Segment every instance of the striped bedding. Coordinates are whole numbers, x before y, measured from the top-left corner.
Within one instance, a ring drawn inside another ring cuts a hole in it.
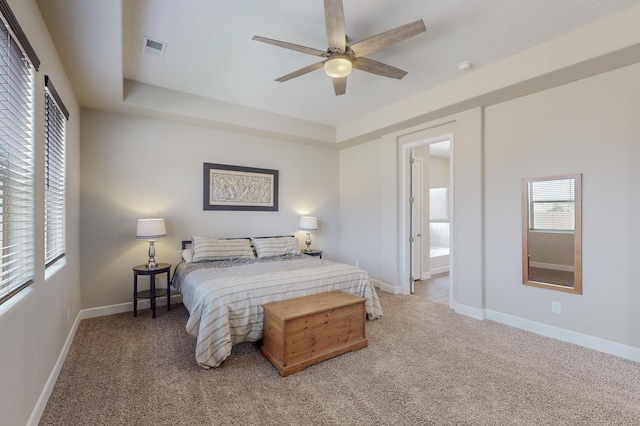
[[[342,290],[365,298],[365,310],[369,319],[378,319],[382,314],[379,299],[366,271],[353,266],[304,255],[276,258],[258,259],[236,262],[229,261],[180,264],[177,268],[171,284],[182,293],[183,302],[190,314],[186,327],[187,331],[197,338],[196,351],[196,361],[204,368],[218,367],[230,354],[234,344],[247,341],[256,341],[262,338],[263,326],[263,313],[262,304],[275,301],[335,290]]]

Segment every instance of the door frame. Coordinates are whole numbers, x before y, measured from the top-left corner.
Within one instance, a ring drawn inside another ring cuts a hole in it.
[[[454,153],[455,147],[453,131],[436,136],[429,137],[402,145],[401,154],[401,180],[400,203],[400,266],[401,290],[402,294],[411,294],[413,286],[410,280],[412,274],[411,245],[410,241],[411,233],[411,207],[410,202],[411,186],[411,167],[410,160],[413,149],[425,145],[446,141],[450,141],[450,191],[449,202],[450,224],[450,243],[449,302],[449,307],[453,306],[454,285],[455,279],[453,235],[455,231],[454,220],[454,207],[453,203],[455,186],[454,177]]]

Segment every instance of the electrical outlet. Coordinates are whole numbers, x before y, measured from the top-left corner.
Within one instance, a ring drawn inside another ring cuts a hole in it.
[[[71,321],[70,320],[71,314],[70,307],[67,307],[67,322]]]
[[[359,260],[356,260],[355,262],[355,266],[358,267],[359,267]]]
[[[552,313],[557,314],[561,314],[562,310],[562,307],[561,302],[553,301],[552,302],[551,307]]]

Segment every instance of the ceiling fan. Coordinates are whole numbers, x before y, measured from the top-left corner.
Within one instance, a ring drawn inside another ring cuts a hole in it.
[[[325,18],[329,47],[326,51],[258,36],[254,36],[252,39],[258,41],[324,58],[325,60],[300,69],[276,79],[279,82],[284,82],[324,67],[326,74],[333,78],[333,83],[336,96],[346,93],[346,79],[353,68],[389,78],[402,79],[408,72],[363,56],[377,51],[426,31],[425,23],[420,20],[389,30],[353,44],[347,46],[343,5],[342,0],[324,0]]]

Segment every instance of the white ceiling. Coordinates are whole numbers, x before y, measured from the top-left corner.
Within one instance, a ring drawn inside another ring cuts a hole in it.
[[[349,44],[421,18],[427,27],[426,32],[367,56],[409,72],[403,80],[390,79],[355,70],[348,78],[346,95],[335,97],[331,80],[321,69],[284,83],[273,81],[279,77],[318,61],[316,57],[250,40],[256,35],[325,50],[327,46],[323,2],[319,0],[225,0],[36,0],[82,106],[93,108],[122,103],[124,79],[331,126],[340,125],[463,75],[457,64],[467,60],[474,64],[469,73],[605,17],[639,4],[639,0],[410,0],[344,0],[345,23]],[[142,51],[144,35],[168,44],[163,58],[145,55]]]

